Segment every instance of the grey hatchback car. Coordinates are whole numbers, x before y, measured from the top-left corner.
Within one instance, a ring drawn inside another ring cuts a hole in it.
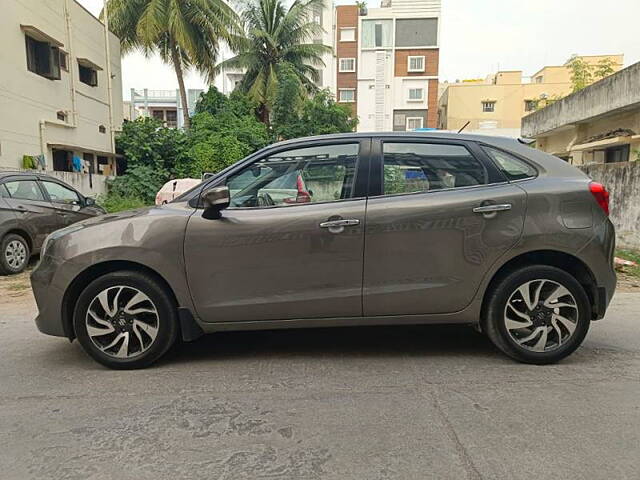
[[[585,338],[591,321],[603,318],[617,281],[613,267],[614,229],[608,217],[608,192],[566,162],[511,139],[439,133],[347,134],[300,139],[272,145],[231,166],[167,205],[94,218],[51,234],[42,249],[41,260],[31,277],[39,312],[36,324],[43,333],[79,340],[88,355],[111,368],[144,368],[165,354],[177,340],[189,341],[210,332],[288,328],[453,323],[478,326],[502,352],[520,361],[538,364],[554,363],[573,352]],[[297,178],[281,189],[282,178]]]
[[[85,197],[70,186],[54,177],[43,174],[28,172],[0,172],[0,274],[13,274],[22,272],[27,266],[30,256],[38,253],[45,237],[54,231],[91,217],[105,213],[101,207],[97,206],[92,198]]]

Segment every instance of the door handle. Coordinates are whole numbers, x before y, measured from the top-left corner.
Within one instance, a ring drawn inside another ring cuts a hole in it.
[[[356,226],[360,224],[360,221],[357,219],[339,219],[335,220],[330,220],[319,224],[320,228],[327,228],[331,234],[337,234],[342,233],[347,226]]]
[[[341,219],[339,220],[334,220],[321,223],[320,226],[322,228],[342,227],[349,226],[356,226],[360,224],[360,221],[357,219]]]
[[[493,204],[491,205],[486,205],[474,208],[473,211],[475,213],[480,213],[484,214],[511,210],[513,204]]]

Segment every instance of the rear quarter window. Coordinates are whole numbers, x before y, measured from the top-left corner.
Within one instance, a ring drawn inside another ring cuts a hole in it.
[[[537,176],[537,171],[530,165],[516,157],[503,151],[491,147],[483,146],[483,149],[496,164],[499,168],[509,180],[520,180]]]

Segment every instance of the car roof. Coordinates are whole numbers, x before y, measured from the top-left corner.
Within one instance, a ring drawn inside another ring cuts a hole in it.
[[[51,179],[51,180],[60,181],[60,180],[54,177],[45,174],[40,172],[22,171],[2,171],[0,174],[0,179],[8,177],[18,177],[22,176],[27,177],[33,177]]]
[[[566,177],[587,177],[583,172],[561,159],[530,146],[530,142],[523,139],[509,137],[437,131],[415,131],[413,132],[364,132],[333,134],[299,138],[283,141],[269,146],[261,151],[264,152],[284,146],[296,146],[312,141],[357,140],[365,138],[379,139],[384,138],[431,140],[449,140],[473,142],[498,148],[515,154],[534,162],[538,167],[542,167],[542,173],[550,173],[557,176]]]

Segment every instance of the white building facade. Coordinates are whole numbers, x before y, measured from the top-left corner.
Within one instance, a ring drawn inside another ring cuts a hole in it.
[[[121,129],[123,112],[119,38],[106,31],[103,24],[74,0],[3,0],[0,22],[0,59],[2,66],[0,75],[0,169],[13,170],[34,167],[57,176],[73,184],[85,194],[94,195],[104,192],[105,178],[116,174],[117,166],[114,144],[114,133]],[[79,172],[74,157],[82,159],[82,167]]]
[[[358,131],[402,131],[437,127],[437,110],[439,59],[440,0],[388,0],[382,3],[382,7],[362,10],[354,6],[337,7],[336,51],[337,55],[337,97],[339,102],[349,104],[359,119]]]

